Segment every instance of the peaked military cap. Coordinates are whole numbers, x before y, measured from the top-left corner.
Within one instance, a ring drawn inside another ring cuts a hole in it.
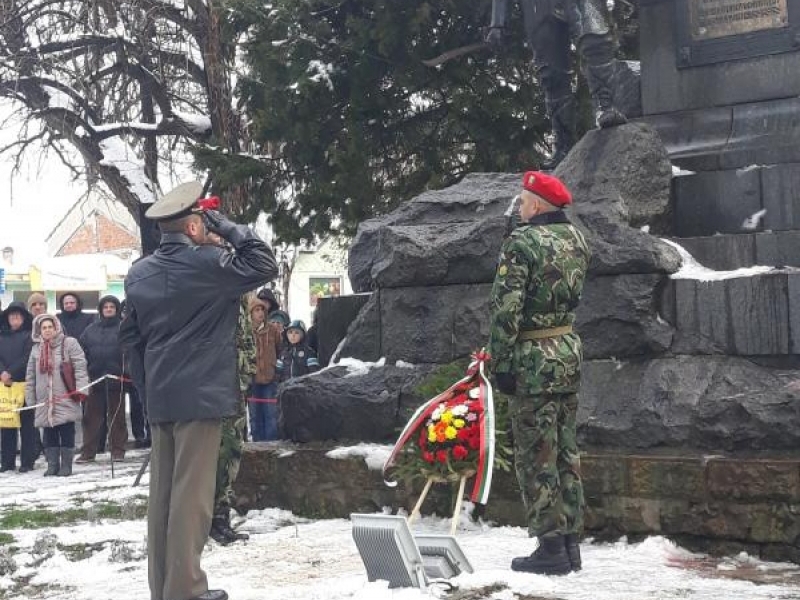
[[[190,214],[192,209],[200,198],[203,191],[203,186],[197,182],[187,182],[176,187],[154,203],[145,213],[146,217],[153,220],[164,220],[182,217]]]

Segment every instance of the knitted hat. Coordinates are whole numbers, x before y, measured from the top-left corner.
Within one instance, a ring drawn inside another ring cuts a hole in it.
[[[523,188],[535,194],[554,206],[563,207],[572,203],[572,198],[571,194],[564,184],[558,178],[542,172],[532,171],[524,173],[523,180]]]
[[[28,297],[27,302],[27,306],[28,310],[31,310],[33,303],[44,303],[45,306],[47,306],[47,299],[45,295],[38,292],[34,292]]]

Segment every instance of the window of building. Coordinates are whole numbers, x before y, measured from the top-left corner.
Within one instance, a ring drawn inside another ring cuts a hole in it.
[[[309,284],[310,306],[315,308],[319,298],[329,296],[337,296],[341,295],[341,277],[325,277],[323,278],[313,277],[309,279]]]

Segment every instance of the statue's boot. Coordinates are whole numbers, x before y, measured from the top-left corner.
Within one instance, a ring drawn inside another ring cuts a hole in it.
[[[586,35],[581,44],[581,52],[583,60],[584,72],[595,107],[597,125],[601,128],[609,128],[627,123],[627,117],[615,106],[614,98],[616,71],[616,61],[613,56],[613,44],[608,36]]]
[[[539,68],[538,75],[545,94],[545,106],[550,120],[554,141],[553,156],[542,163],[541,168],[546,171],[552,171],[565,158],[576,142],[576,101],[572,89],[572,74],[568,71],[563,71],[548,65]]]

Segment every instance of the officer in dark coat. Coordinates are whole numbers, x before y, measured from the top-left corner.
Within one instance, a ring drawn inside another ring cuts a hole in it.
[[[237,414],[239,398],[235,333],[242,295],[272,280],[279,272],[271,249],[246,226],[232,223],[201,199],[202,185],[188,182],[175,189],[148,209],[146,217],[158,220],[162,233],[161,244],[154,253],[137,261],[131,268],[125,282],[127,312],[121,326],[120,338],[130,356],[132,376],[139,379],[137,387],[144,391],[151,427],[152,445],[148,524],[148,553],[151,600],[195,599],[202,600],[226,600],[227,594],[222,590],[210,590],[199,561],[211,526],[222,419]],[[217,234],[233,246],[233,251],[205,243],[209,231]]]
[[[32,316],[23,302],[14,301],[0,316],[0,385],[25,382],[27,365],[32,347]],[[27,472],[31,470],[38,455],[40,442],[38,430],[34,426],[34,411],[27,410],[20,413],[20,425],[19,436],[21,440],[19,472]],[[18,429],[2,429],[2,452],[2,464],[0,471],[9,471],[15,468],[17,448]]]
[[[509,396],[509,415],[513,429],[516,471],[527,514],[529,535],[539,538],[539,546],[532,555],[512,560],[512,570],[544,574],[564,574],[581,568],[578,540],[583,524],[583,491],[576,435],[577,394],[581,379],[582,347],[580,338],[573,326],[590,258],[590,251],[582,234],[569,220],[562,209],[571,202],[571,195],[561,181],[544,173],[529,172],[524,175],[520,209],[520,224],[504,243],[492,291],[490,324],[491,328],[490,350],[494,374],[499,390]]]
[[[550,171],[564,158],[575,143],[576,103],[573,92],[570,50],[573,38],[581,59],[583,68],[597,112],[597,124],[604,128],[626,123],[626,117],[615,108],[613,95],[616,64],[614,59],[615,43],[610,29],[606,0],[520,0],[528,43],[534,53],[534,65],[545,96],[546,106],[555,140],[554,155],[542,168]],[[487,42],[499,47],[503,42],[509,9],[509,0],[493,0],[492,17]]]

